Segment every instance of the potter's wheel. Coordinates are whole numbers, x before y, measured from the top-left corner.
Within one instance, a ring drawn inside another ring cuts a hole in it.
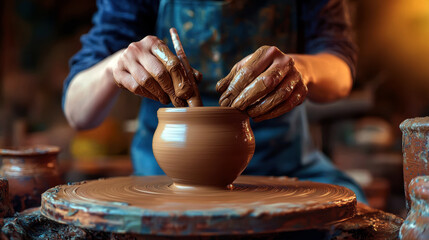
[[[333,185],[296,180],[284,177],[265,177],[239,176],[230,190],[212,189],[194,190],[174,188],[170,179],[165,176],[156,176],[144,177],[130,176],[90,181],[69,185],[63,185],[50,189],[43,194],[41,212],[47,217],[58,222],[104,231],[162,235],[211,235],[257,233],[298,230],[322,227],[352,217],[356,210],[356,197],[352,191],[343,187]]]

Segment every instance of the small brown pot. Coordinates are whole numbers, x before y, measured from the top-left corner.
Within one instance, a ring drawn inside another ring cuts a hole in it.
[[[34,147],[28,147],[8,148],[0,149],[0,154],[2,162],[2,166],[0,170],[1,175],[9,180],[9,190],[11,201],[16,212],[18,212],[28,208],[40,206],[41,200],[41,194],[48,189],[59,184],[63,183],[57,168],[57,156],[60,148],[52,146],[36,146]]]
[[[159,122],[153,140],[153,152],[158,163],[163,170],[173,181],[175,187],[196,187],[201,186],[205,187],[226,188],[239,176],[246,167],[253,155],[255,147],[254,136],[250,126],[249,119],[246,115],[235,109],[226,107],[193,107],[191,108],[163,108],[158,110],[158,116]]]

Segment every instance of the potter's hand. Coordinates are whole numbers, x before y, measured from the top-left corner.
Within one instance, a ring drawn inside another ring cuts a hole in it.
[[[256,121],[260,121],[277,117],[291,110],[298,105],[302,103],[306,96],[308,91],[306,86],[303,81],[301,75],[295,67],[293,59],[279,50],[278,48],[270,46],[263,46],[253,53],[236,64],[228,75],[217,83],[216,89],[221,95],[219,102],[220,106],[230,106],[244,111]]]
[[[114,80],[118,86],[125,88],[138,95],[160,101],[162,104],[167,104],[171,101],[175,107],[181,107],[186,106],[186,99],[189,99],[193,94],[193,89],[182,65],[179,60],[169,49],[165,43],[154,36],[147,36],[140,41],[131,43],[120,55],[114,63],[112,68]],[[201,81],[201,74],[195,70],[194,73],[196,79]]]

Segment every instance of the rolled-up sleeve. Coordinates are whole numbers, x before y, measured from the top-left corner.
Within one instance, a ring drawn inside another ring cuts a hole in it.
[[[345,0],[310,0],[304,2],[301,6],[301,17],[305,43],[304,48],[305,53],[312,54],[323,52],[329,52],[343,59],[349,66],[354,80],[356,75],[357,49],[353,37],[350,17]]]
[[[82,48],[69,61],[70,72],[64,82],[63,87],[62,106],[64,107],[66,92],[71,81],[77,73],[89,68],[119,50],[124,48],[134,41],[138,41],[147,35],[154,33],[158,6],[158,1],[142,0],[97,0],[97,11],[92,19],[93,26],[89,32],[81,37]]]

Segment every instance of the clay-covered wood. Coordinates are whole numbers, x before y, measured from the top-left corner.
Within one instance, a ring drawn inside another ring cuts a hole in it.
[[[41,240],[50,239],[99,240],[109,239],[122,240],[136,239],[149,240],[221,240],[285,240],[319,239],[334,240],[360,240],[375,239],[394,240],[398,239],[399,228],[403,222],[403,219],[388,213],[383,212],[358,203],[356,215],[352,218],[343,222],[327,226],[323,229],[306,230],[287,232],[266,233],[237,235],[193,236],[181,236],[173,237],[169,236],[143,235],[128,233],[114,233],[91,230],[80,228],[73,225],[61,224],[50,220],[41,215],[39,210],[27,212],[18,213],[12,218],[8,218],[4,219],[4,225],[1,230],[2,234],[2,239],[39,239]]]
[[[50,189],[43,194],[41,210],[42,214],[51,219],[60,222],[95,230],[124,233],[133,233],[159,235],[180,235],[184,236],[201,235],[245,234],[275,232],[318,228],[351,218],[356,213],[356,197],[352,191],[343,187],[333,185],[296,180],[284,177],[260,177],[242,176],[238,178],[230,189],[178,189],[171,186],[171,180],[165,176],[157,176],[143,177],[131,176],[97,180],[84,182],[68,185],[63,185]]]

